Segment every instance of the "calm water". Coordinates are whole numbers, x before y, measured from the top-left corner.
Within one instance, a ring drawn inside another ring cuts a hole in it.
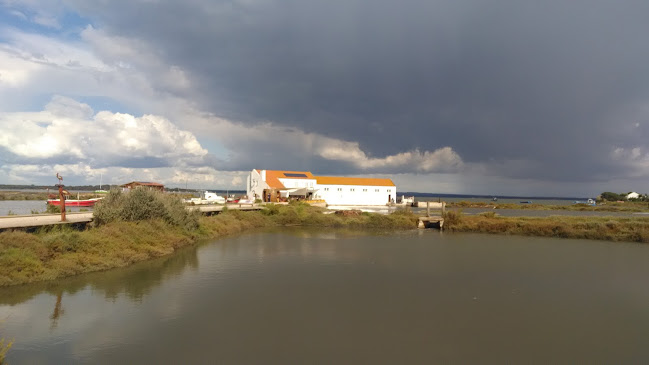
[[[294,364],[511,363],[645,363],[649,358],[649,245],[461,234],[444,234],[431,230],[386,235],[295,230],[242,235],[187,249],[173,256],[119,270],[87,275],[52,283],[0,289],[0,335],[16,339],[7,360],[12,364],[53,363],[125,364],[148,363]]]
[[[32,211],[43,213],[47,207],[46,201],[31,201],[19,200],[11,201],[13,200],[1,201],[0,199],[0,216],[4,216],[12,214],[23,215],[28,215],[32,213]],[[84,209],[90,211],[92,210],[92,208],[86,207],[66,207],[67,210],[75,212]]]

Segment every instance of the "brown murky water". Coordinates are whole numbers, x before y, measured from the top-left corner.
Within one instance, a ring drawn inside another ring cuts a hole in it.
[[[0,289],[0,336],[16,339],[7,359],[12,364],[53,363],[186,363],[265,364],[526,363],[643,363],[649,359],[649,245],[465,234],[440,234],[435,231],[411,231],[388,235],[296,230],[247,234],[185,250],[176,255],[125,269],[87,275],[52,283]]]

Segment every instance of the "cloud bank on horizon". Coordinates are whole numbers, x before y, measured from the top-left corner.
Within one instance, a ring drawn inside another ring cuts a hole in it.
[[[99,173],[116,184],[128,179],[157,180],[170,185],[187,185],[221,188],[243,188],[246,172],[253,168],[308,170],[321,175],[364,175],[392,177],[401,191],[491,194],[592,195],[604,190],[649,192],[649,49],[644,36],[649,30],[643,15],[649,13],[649,3],[627,0],[617,2],[589,0],[534,2],[461,0],[406,1],[366,0],[346,1],[282,0],[188,1],[100,0],[0,0],[0,183],[53,183],[53,170],[68,173],[70,183],[96,183]]]

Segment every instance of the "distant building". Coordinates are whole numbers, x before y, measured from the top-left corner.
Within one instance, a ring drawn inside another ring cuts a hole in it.
[[[273,202],[294,199],[323,200],[329,205],[385,205],[396,200],[396,186],[390,179],[370,178],[336,177],[313,176],[312,172],[302,171],[252,170],[247,180],[247,194],[250,199],[260,199],[267,202]]]
[[[627,201],[629,199],[636,199],[640,198],[640,194],[635,192],[630,192],[626,197]]]
[[[164,191],[164,185],[159,183],[153,182],[146,182],[135,181],[122,185],[121,186],[123,191],[126,191],[137,188],[146,188],[155,190]]]

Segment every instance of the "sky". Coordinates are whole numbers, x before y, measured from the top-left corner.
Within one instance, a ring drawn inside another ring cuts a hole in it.
[[[0,0],[0,184],[56,184],[56,173],[63,175],[65,184],[122,184],[132,180],[157,181],[169,186],[244,190],[246,177],[251,169],[310,171],[316,175],[392,178],[399,191],[464,194],[592,197],[604,191],[649,193],[649,21],[649,2],[626,0],[523,1],[519,0],[185,0]]]

